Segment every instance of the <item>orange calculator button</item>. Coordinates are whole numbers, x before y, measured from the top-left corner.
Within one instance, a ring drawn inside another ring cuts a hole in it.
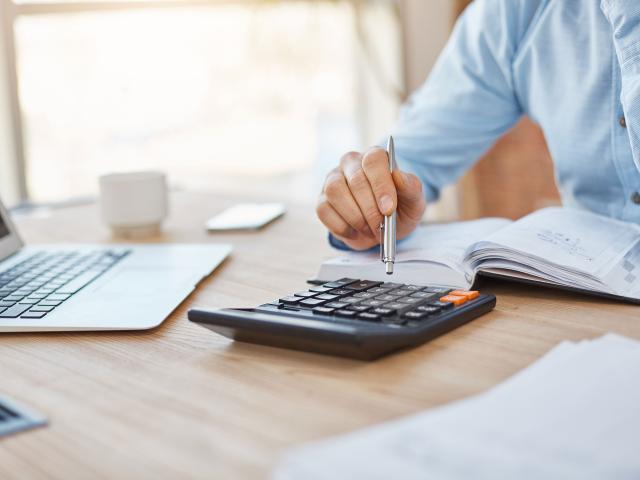
[[[478,297],[480,292],[476,291],[475,291],[453,290],[455,291],[450,292],[450,295],[462,296],[466,298],[468,299],[466,300],[472,300]]]
[[[441,303],[442,302],[447,302],[452,303],[456,306],[459,306],[463,304],[467,301],[467,298],[464,296],[450,294],[440,298]]]

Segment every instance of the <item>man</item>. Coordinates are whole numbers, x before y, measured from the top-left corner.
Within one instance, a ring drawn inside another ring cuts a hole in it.
[[[378,226],[383,215],[398,211],[398,239],[407,236],[418,225],[428,201],[436,199],[442,186],[455,181],[504,132],[525,113],[541,126],[555,164],[557,182],[564,204],[628,221],[640,222],[640,0],[475,0],[462,15],[429,78],[404,107],[394,134],[399,171],[389,174],[386,152],[378,147],[363,153],[352,152],[343,156],[338,167],[328,174],[317,208],[318,216],[335,237],[353,249],[366,249],[378,244]],[[530,165],[521,165],[522,175],[526,176]]]

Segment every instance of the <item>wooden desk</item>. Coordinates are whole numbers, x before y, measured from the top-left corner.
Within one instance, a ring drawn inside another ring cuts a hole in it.
[[[0,440],[0,479],[50,478],[69,479],[112,478],[266,478],[284,448],[412,413],[482,391],[528,365],[561,340],[590,338],[611,331],[640,339],[639,307],[547,290],[493,282],[484,286],[498,295],[497,310],[427,345],[370,363],[235,343],[186,321],[186,311],[191,307],[252,306],[300,288],[325,257],[331,256],[322,227],[315,221],[312,208],[291,206],[286,217],[260,233],[208,235],[201,228],[206,218],[233,201],[200,194],[179,194],[173,199],[172,215],[160,242],[231,242],[236,246],[232,257],[193,294],[162,326],[152,331],[131,333],[0,334],[0,391],[49,416],[50,427]],[[47,218],[21,218],[18,223],[27,242],[60,241],[111,242],[110,234],[98,222],[94,206],[64,209]]]

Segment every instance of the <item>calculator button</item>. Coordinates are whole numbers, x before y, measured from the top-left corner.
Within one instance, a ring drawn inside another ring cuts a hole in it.
[[[299,306],[310,307],[315,307],[323,304],[327,301],[315,298],[308,298],[306,299],[300,300],[297,305]]]
[[[346,278],[342,278],[342,279],[325,283],[325,284],[322,285],[329,288],[339,288],[349,284],[354,283],[358,281],[357,279]]]
[[[399,303],[414,305],[423,301],[423,299],[419,298],[407,297],[403,297],[405,298],[400,298],[396,301]]]
[[[364,305],[372,307],[379,307],[385,304],[387,302],[380,300],[374,299],[370,299],[364,301],[360,303],[360,305]]]
[[[385,303],[384,308],[387,308],[395,310],[396,310],[397,315],[401,315],[406,312],[415,309],[415,305],[397,302],[395,302]]]
[[[386,282],[381,285],[382,288],[393,289],[395,289],[403,286],[403,284],[398,283]]]
[[[421,306],[417,307],[415,311],[427,313],[429,315],[433,315],[437,313],[441,310],[441,308],[430,305],[424,305],[426,306]]]
[[[412,285],[404,285],[403,288],[404,289],[412,291],[420,291],[425,288],[424,286]]]
[[[385,304],[385,308],[387,308],[395,310],[399,310],[403,309],[410,308],[410,306],[406,304],[397,302],[393,302]]]
[[[322,285],[324,287],[329,289],[338,288],[342,287],[344,285],[340,283],[336,281],[337,282],[328,282]]]
[[[349,310],[344,310],[340,309],[342,310],[336,310],[334,313],[335,316],[347,318],[355,318],[358,312]]]
[[[358,303],[362,301],[363,300],[362,298],[346,297],[340,299],[340,302],[350,304]]]
[[[395,295],[383,294],[385,295],[379,295],[373,298],[377,299],[375,300],[390,301],[394,301],[398,299],[399,297]]]
[[[451,295],[462,296],[468,299],[466,300],[472,300],[478,297],[480,292],[476,291],[455,290],[449,293]]]
[[[454,305],[450,302],[435,301],[428,304],[431,306],[438,307],[439,309],[444,310],[452,308]]]
[[[353,293],[353,292],[349,290],[343,289],[337,288],[339,289],[332,289],[330,292],[331,295],[336,295],[340,296],[349,295]]]
[[[422,291],[435,293],[443,295],[449,294],[448,293],[452,290],[440,287],[427,287],[423,289],[424,290]]]
[[[411,294],[410,297],[414,298],[427,299],[436,299],[438,295],[434,293],[430,292],[426,292],[420,291]]]
[[[345,289],[358,291],[362,291],[381,285],[382,282],[372,281],[357,281],[357,282],[347,285],[344,286]]]
[[[358,305],[351,305],[347,307],[347,310],[359,312],[363,312],[368,310],[372,307],[370,307],[366,305],[356,304]]]
[[[415,311],[411,311],[404,314],[405,318],[413,320],[422,319],[428,316],[429,315],[425,312]]]
[[[300,297],[290,296],[286,297],[280,298],[280,302],[286,305],[296,305],[301,299]]]
[[[372,293],[385,294],[389,292],[391,290],[388,288],[380,287],[376,287],[368,290],[368,292]]]
[[[380,316],[376,314],[365,312],[357,315],[357,319],[372,321],[376,321],[380,320]]]
[[[452,295],[450,295],[452,294],[441,297],[440,300],[442,302],[449,302],[455,305],[455,306],[459,306],[467,302],[467,298],[462,296]]]
[[[300,297],[304,298],[311,297],[318,294],[315,292],[307,291],[303,291],[294,294],[295,297]]]
[[[371,312],[384,317],[394,315],[396,312],[396,310],[384,307],[378,307],[380,308],[375,308],[371,310]]]
[[[309,287],[309,291],[319,293],[323,293],[327,292],[331,290],[331,288],[323,286],[314,286],[310,288]]]
[[[365,292],[361,292],[353,295],[354,299],[355,298],[367,299],[375,297],[376,295],[375,293]]]
[[[322,307],[316,307],[312,310],[314,314],[325,315],[332,315],[335,309],[334,308]]]
[[[315,297],[314,298],[322,300],[329,301],[337,300],[339,297],[338,295],[328,294],[320,294]]]
[[[342,309],[348,306],[349,305],[348,303],[340,302],[330,302],[324,305],[328,308],[338,309]]]
[[[408,296],[414,293],[416,293],[412,290],[408,290],[404,288],[403,288],[393,291],[393,295],[402,296]]]

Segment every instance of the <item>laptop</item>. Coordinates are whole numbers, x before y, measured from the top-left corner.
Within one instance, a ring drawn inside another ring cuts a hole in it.
[[[212,244],[131,245],[123,244],[94,245],[83,244],[24,245],[7,211],[0,201],[0,332],[111,330],[140,330],[153,328],[161,324],[170,314],[229,254],[232,248],[228,245]]]

